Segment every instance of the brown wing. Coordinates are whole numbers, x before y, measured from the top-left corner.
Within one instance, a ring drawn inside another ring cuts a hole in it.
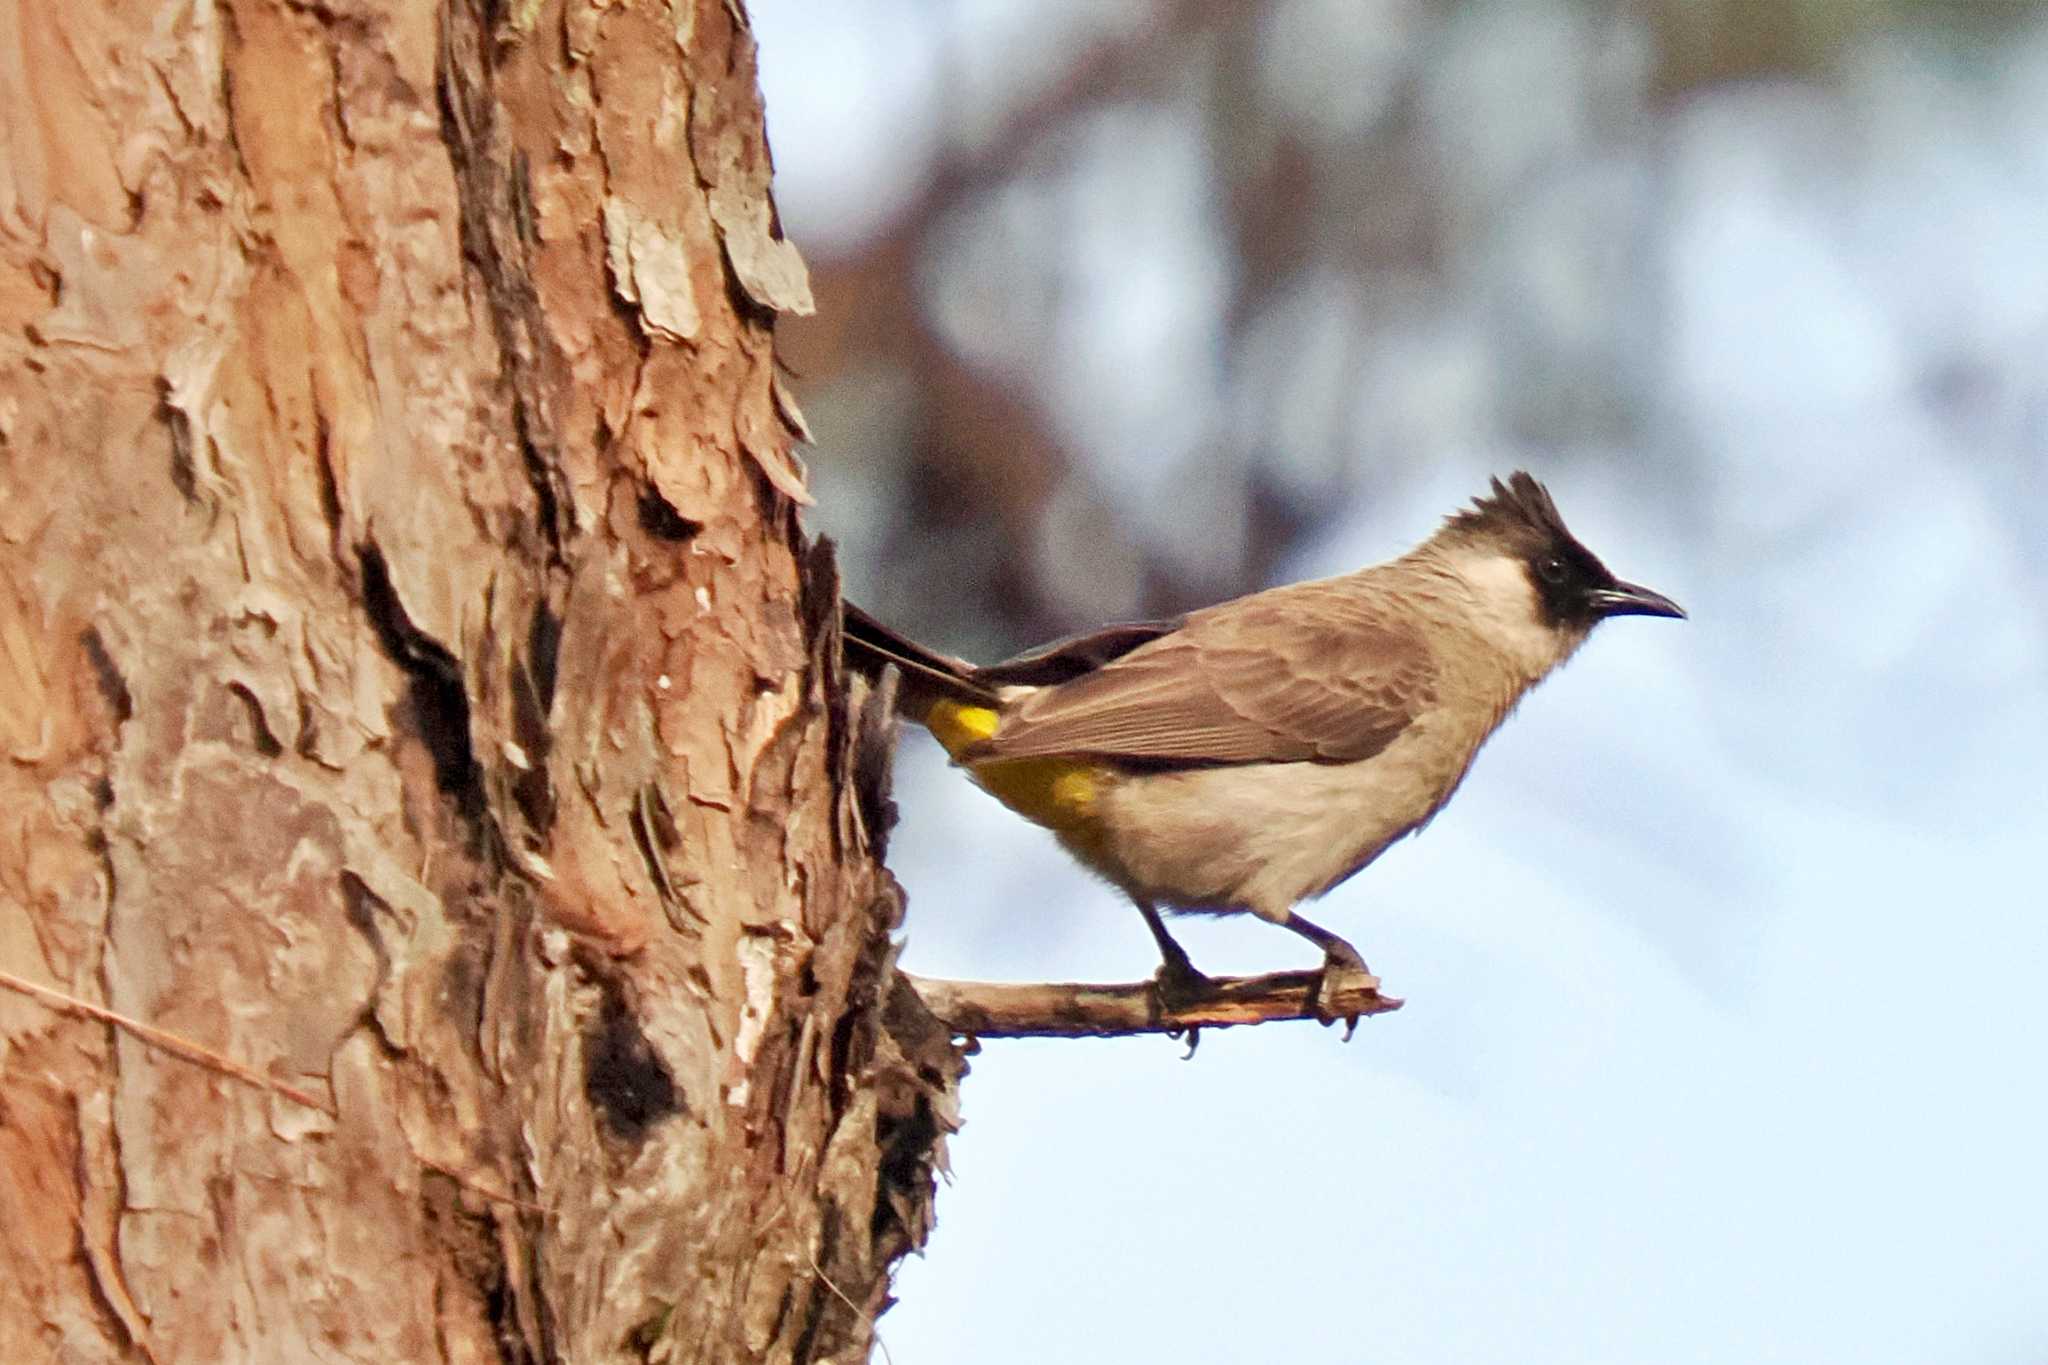
[[[1435,669],[1427,649],[1410,633],[1388,625],[1382,597],[1354,580],[1335,580],[1277,589],[1195,613],[1181,629],[1151,641],[1093,672],[1032,694],[1005,711],[999,733],[976,750],[976,757],[1008,758],[1084,754],[1124,759],[1192,763],[1359,760],[1381,751],[1434,696]]]

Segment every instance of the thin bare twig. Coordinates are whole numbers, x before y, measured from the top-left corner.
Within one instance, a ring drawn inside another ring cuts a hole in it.
[[[1120,984],[971,982],[907,977],[930,1012],[956,1033],[980,1037],[1059,1037],[1118,1036],[1148,1033],[1180,1034],[1202,1029],[1288,1020],[1315,1020],[1326,1024],[1399,1009],[1402,1000],[1381,994],[1376,976],[1342,972],[1325,981],[1322,971],[1294,971],[1257,976],[1214,978],[1207,992],[1162,1008],[1153,982]]]
[[[329,1105],[311,1092],[270,1077],[195,1042],[126,1015],[50,987],[46,987],[0,969],[0,984],[63,1010],[83,1014],[122,1029],[146,1043],[202,1067],[284,1097],[312,1109],[332,1115]]]
[[[82,1014],[125,1030],[143,1042],[206,1069],[281,1096],[333,1118],[335,1110],[310,1091],[267,1076],[246,1065],[181,1036],[59,990],[33,982],[0,969],[0,984],[58,1009]],[[489,1201],[507,1204],[539,1216],[548,1216],[548,1211],[539,1205],[487,1187],[462,1172],[415,1152],[414,1157],[420,1164]]]

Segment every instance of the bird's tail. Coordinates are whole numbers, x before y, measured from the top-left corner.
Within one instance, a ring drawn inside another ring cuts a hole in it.
[[[897,710],[923,724],[934,703],[951,700],[977,707],[995,708],[1000,702],[994,690],[976,680],[976,666],[927,648],[890,629],[851,602],[843,602],[843,636],[846,662],[851,669],[875,677],[886,667],[894,666],[900,674]]]

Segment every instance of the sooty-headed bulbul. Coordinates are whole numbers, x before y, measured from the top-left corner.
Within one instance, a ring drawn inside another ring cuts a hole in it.
[[[1013,810],[1050,829],[1075,858],[1132,897],[1161,949],[1161,994],[1197,995],[1206,984],[1158,912],[1252,913],[1310,939],[1325,952],[1325,969],[1365,970],[1350,943],[1297,913],[1296,904],[1327,892],[1432,819],[1459,786],[1478,750],[1530,688],[1573,654],[1599,622],[1618,615],[1685,616],[1665,595],[1617,579],[1566,527],[1546,489],[1527,473],[1517,471],[1400,558],[1346,575],[1274,588],[1165,620],[1119,625],[1059,641],[981,668],[910,642],[849,604],[843,617],[849,663],[869,673],[899,669],[898,709],[926,727],[980,785]]]

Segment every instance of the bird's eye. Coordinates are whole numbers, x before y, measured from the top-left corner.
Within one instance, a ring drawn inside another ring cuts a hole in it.
[[[1555,555],[1547,555],[1537,560],[1536,567],[1539,576],[1546,582],[1554,585],[1562,583],[1566,576],[1566,566],[1562,558]]]

